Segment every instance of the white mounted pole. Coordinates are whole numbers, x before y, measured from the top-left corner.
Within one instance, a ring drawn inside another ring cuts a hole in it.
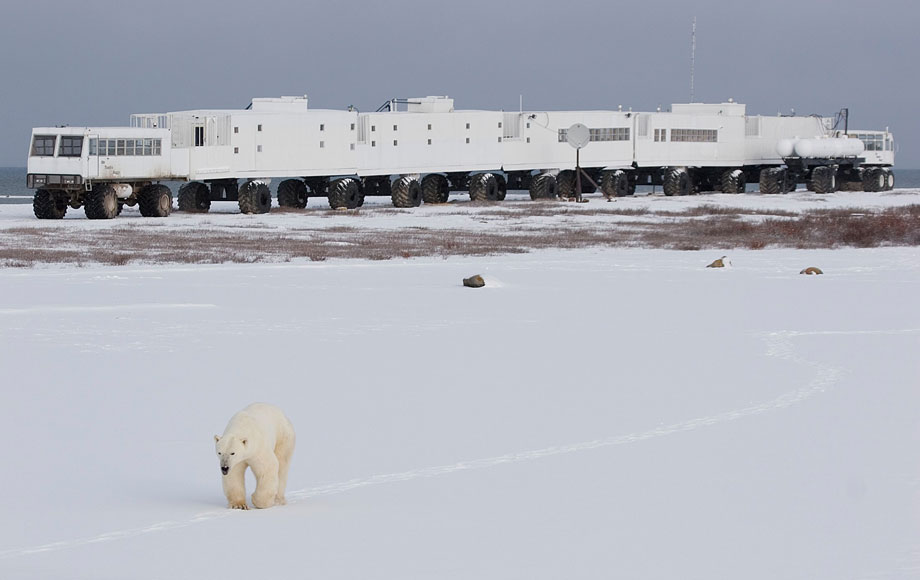
[[[692,22],[691,43],[690,77],[690,103],[694,103],[695,93],[695,62],[696,40],[696,19],[695,15]]]

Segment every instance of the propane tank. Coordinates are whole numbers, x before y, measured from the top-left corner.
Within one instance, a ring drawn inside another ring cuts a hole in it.
[[[796,139],[783,139],[778,142],[776,149],[780,157],[785,158],[794,156],[795,152],[795,147]]]
[[[112,184],[114,189],[115,189],[116,195],[119,199],[126,199],[130,197],[133,193],[133,189],[130,184],[120,183]]]
[[[796,156],[805,158],[838,157],[857,156],[864,152],[864,144],[859,139],[839,138],[827,138],[825,139],[802,139],[795,141],[793,149]]]

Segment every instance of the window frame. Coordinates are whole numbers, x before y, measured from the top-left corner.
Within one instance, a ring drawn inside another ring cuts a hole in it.
[[[59,140],[58,153],[59,157],[77,158],[82,156],[84,137],[82,136],[68,135],[61,135]]]
[[[57,135],[34,135],[31,152],[31,156],[36,157],[54,157],[57,146]],[[42,144],[40,153],[37,146],[40,141]],[[48,145],[47,143],[50,139],[50,151],[48,151]]]

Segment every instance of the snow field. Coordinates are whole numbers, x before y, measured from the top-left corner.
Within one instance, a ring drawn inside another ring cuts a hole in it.
[[[916,389],[920,312],[913,303],[920,281],[920,254],[914,247],[870,250],[730,252],[731,270],[706,270],[715,253],[642,250],[547,251],[508,257],[173,267],[98,267],[0,271],[2,364],[8,378],[0,396],[0,433],[7,442],[4,469],[5,515],[0,526],[0,576],[20,578],[175,578],[277,576],[431,578],[587,577],[912,578],[920,571],[918,513],[920,420]],[[225,510],[212,438],[236,410],[255,400],[274,402],[290,416],[298,433],[286,507],[244,512]],[[489,286],[479,291],[461,287],[460,279],[481,272]],[[809,264],[823,268],[825,276],[798,276]]]

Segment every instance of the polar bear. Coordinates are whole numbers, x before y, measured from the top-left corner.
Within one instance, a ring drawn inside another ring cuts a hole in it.
[[[247,509],[245,485],[245,472],[247,467],[251,468],[256,479],[256,489],[252,496],[252,502],[255,508],[266,508],[286,503],[284,496],[289,466],[295,443],[295,432],[290,421],[278,407],[264,403],[253,403],[234,415],[230,420],[222,436],[215,435],[216,451],[219,458],[224,493],[231,509]]]

